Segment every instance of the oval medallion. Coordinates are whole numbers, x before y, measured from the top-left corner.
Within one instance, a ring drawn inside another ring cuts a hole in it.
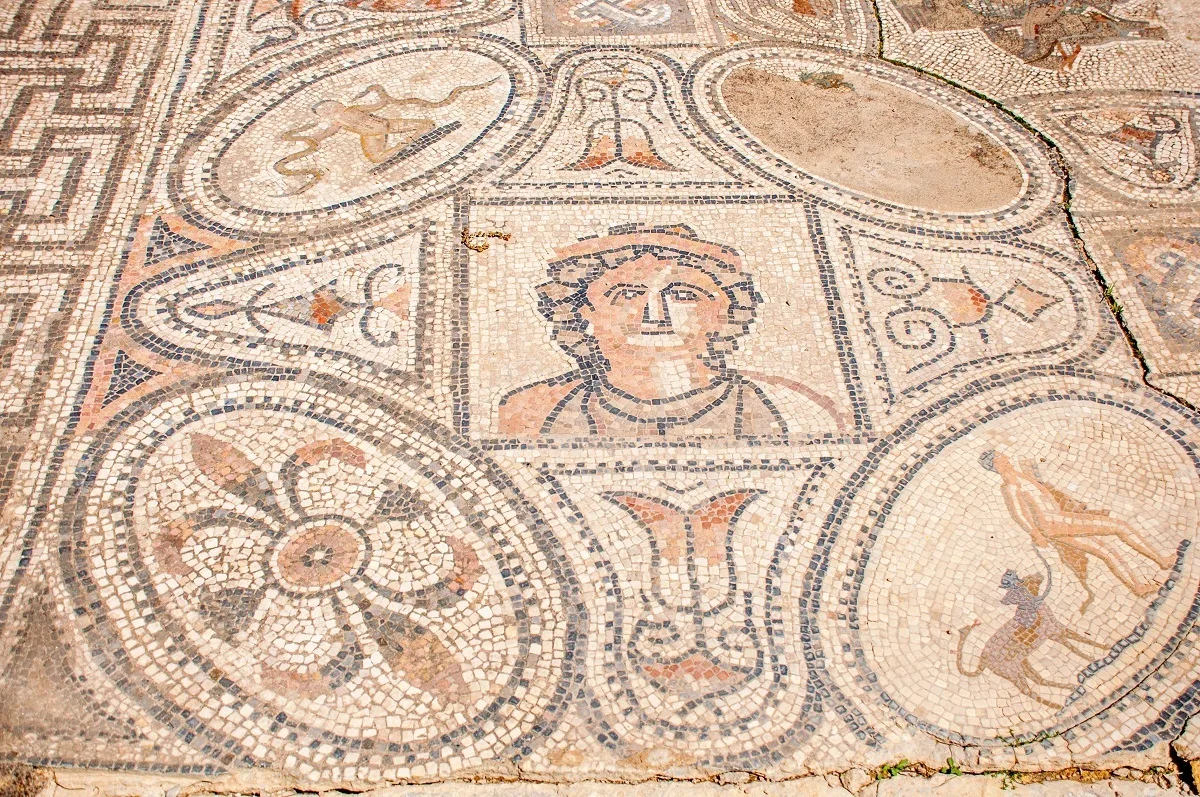
[[[1011,227],[1052,207],[1059,182],[1051,169],[1046,148],[1016,123],[964,92],[879,62],[790,45],[743,45],[698,62],[690,77],[694,111],[717,141],[740,155],[743,163],[763,177],[812,194],[844,210],[908,220],[924,229],[967,225],[976,230]]]
[[[322,233],[411,209],[496,165],[495,155],[521,135],[536,106],[539,78],[535,68],[510,45],[490,40],[465,39],[450,41],[391,42],[328,56],[293,77],[258,76],[258,85],[247,77],[245,90],[227,89],[216,110],[187,138],[179,167],[172,173],[171,192],[198,225],[216,223],[229,230],[265,235]]]
[[[431,422],[311,374],[303,384],[285,380],[199,386],[159,397],[150,413],[120,417],[91,449],[93,467],[81,472],[64,527],[64,576],[88,623],[92,652],[108,666],[125,670],[127,691],[168,726],[202,736],[226,764],[278,766],[302,750],[313,777],[378,778],[423,768],[431,773],[487,761],[552,728],[567,671],[565,643],[574,626],[573,608],[561,592],[563,559],[553,538],[499,471],[481,455],[456,445]],[[196,716],[197,701],[221,710]]]
[[[732,71],[721,84],[721,95],[733,117],[775,153],[798,168],[860,192],[889,202],[951,213],[968,213],[1002,208],[1017,199],[1022,187],[1022,173],[1011,153],[984,130],[910,90],[865,74],[843,70],[803,68],[789,70],[781,63],[774,69],[751,65]]]

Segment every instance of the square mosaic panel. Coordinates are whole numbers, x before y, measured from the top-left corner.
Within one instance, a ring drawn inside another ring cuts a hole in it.
[[[566,442],[572,437],[778,439],[836,436],[853,430],[853,421],[819,267],[806,234],[802,205],[767,208],[752,205],[675,210],[691,224],[647,224],[641,219],[658,219],[672,212],[660,206],[630,205],[590,208],[570,217],[540,206],[517,208],[483,206],[473,210],[513,238],[472,258],[470,307],[469,432],[473,438],[505,438],[533,442]],[[634,393],[650,380],[664,396],[687,396],[677,402],[648,403]],[[722,244],[704,239],[719,231],[754,231],[746,237],[725,233]],[[514,323],[528,325],[529,333],[515,339],[506,333]],[[646,347],[656,352],[649,362],[637,349]]]

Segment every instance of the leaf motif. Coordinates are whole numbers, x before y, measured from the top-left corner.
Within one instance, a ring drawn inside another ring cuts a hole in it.
[[[475,552],[466,542],[454,537],[448,537],[447,541],[454,555],[454,567],[450,578],[446,584],[447,589],[460,596],[473,587],[482,571],[481,564]]]
[[[259,471],[258,467],[231,444],[208,435],[197,433],[191,436],[191,449],[194,462],[203,473],[223,488],[229,489],[255,476]]]
[[[212,320],[223,318],[241,312],[244,308],[238,304],[224,300],[216,300],[192,306],[188,308],[188,312],[194,315],[204,318]]]
[[[233,445],[208,435],[196,432],[190,439],[193,460],[201,472],[220,487],[250,505],[268,513],[278,514],[277,502],[263,471]]]
[[[425,691],[435,694],[449,702],[465,704],[470,700],[470,691],[464,677],[461,664],[447,646],[431,631],[395,614],[382,617],[367,611],[365,616],[384,657],[392,667],[400,672],[404,678]]]
[[[307,465],[311,466],[330,458],[339,460],[358,469],[364,469],[366,465],[366,457],[364,451],[342,439],[330,439],[317,441],[304,446],[296,451],[296,456]]]
[[[321,288],[314,292],[310,305],[310,318],[313,323],[322,328],[329,326],[347,309],[347,305],[343,303],[336,293],[327,288]]]
[[[305,699],[312,700],[332,692],[329,679],[318,672],[301,673],[288,671],[264,664],[261,668],[261,679],[264,686],[278,693],[292,694]]]
[[[385,519],[400,522],[407,522],[427,513],[429,508],[426,502],[412,489],[396,483],[387,489],[376,508],[376,515]]]
[[[649,536],[660,552],[669,562],[684,562],[687,550],[687,515],[680,509],[666,502],[656,498],[626,493],[614,493],[605,496],[609,500],[627,510]]]
[[[759,491],[751,490],[744,490],[726,494],[710,500],[692,509],[689,518],[693,533],[696,555],[714,563],[726,558],[725,538],[732,520],[748,503],[759,495]]]
[[[181,553],[183,547],[194,533],[194,527],[188,519],[180,519],[172,522],[155,536],[153,544],[154,557],[163,571],[177,575],[186,575],[191,572],[191,568],[183,561]]]
[[[216,588],[202,592],[195,602],[196,610],[205,618],[210,629],[220,638],[227,643],[232,643],[243,628],[247,617],[252,617],[262,597],[262,589],[232,588]]]
[[[464,702],[469,692],[460,664],[445,645],[432,632],[416,626],[413,632],[405,641],[398,653],[392,658],[391,663],[403,671],[406,678],[426,691],[435,693],[448,702]]]
[[[373,306],[390,311],[403,320],[408,320],[412,290],[411,286],[402,285],[381,299],[375,302]]]

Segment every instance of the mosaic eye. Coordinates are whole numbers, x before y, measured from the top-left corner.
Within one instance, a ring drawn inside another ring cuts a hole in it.
[[[648,291],[645,286],[619,286],[611,290],[606,294],[612,299],[612,303],[615,304],[621,301],[628,302],[634,301],[646,295]]]

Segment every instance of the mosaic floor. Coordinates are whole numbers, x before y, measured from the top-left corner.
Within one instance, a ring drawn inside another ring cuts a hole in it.
[[[2,0],[0,29],[0,761],[193,775],[261,768],[324,784],[438,779],[483,773],[566,781],[750,771],[772,778],[873,768],[891,760],[977,771],[1169,767],[1200,699],[1200,42],[1186,2],[1161,13],[1144,0]]]

